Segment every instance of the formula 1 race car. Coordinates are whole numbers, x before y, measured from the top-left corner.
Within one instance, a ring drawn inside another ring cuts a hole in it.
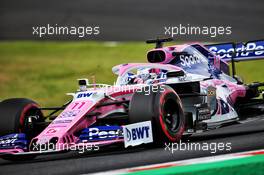
[[[127,147],[140,145],[144,143],[158,145],[167,142],[178,142],[183,135],[188,136],[192,134],[218,128],[238,122],[245,111],[254,110],[254,113],[263,112],[263,106],[264,102],[261,88],[264,83],[244,84],[240,78],[235,75],[235,62],[264,58],[264,41],[253,41],[245,43],[230,43],[210,45],[204,45],[197,43],[178,45],[163,47],[163,43],[172,39],[162,39],[148,40],[147,43],[156,43],[156,48],[151,50],[147,54],[148,63],[133,63],[117,65],[111,70],[119,76],[113,86],[102,84],[89,84],[88,79],[79,79],[79,89],[73,93],[68,93],[73,97],[70,101],[60,107],[42,108],[34,101],[22,98],[7,99],[0,102],[0,157],[10,160],[20,160],[31,159],[40,154],[44,154],[74,150],[97,150],[101,147],[120,143]],[[231,62],[233,75],[230,75],[228,62]],[[44,117],[44,111],[52,111]]]

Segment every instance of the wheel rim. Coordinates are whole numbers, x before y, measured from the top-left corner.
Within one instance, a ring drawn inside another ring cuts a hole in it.
[[[177,103],[176,101],[172,99],[168,99],[164,104],[163,109],[163,114],[164,122],[167,128],[170,132],[175,133],[177,132],[180,124],[180,117]]]
[[[41,121],[42,114],[40,110],[36,107],[33,107],[31,108],[25,112],[24,117],[23,126],[22,131],[25,132],[30,139],[34,137],[40,133],[41,129],[36,126],[36,122]],[[31,116],[36,116],[36,119],[35,117],[31,118],[31,120],[29,123],[29,117]]]

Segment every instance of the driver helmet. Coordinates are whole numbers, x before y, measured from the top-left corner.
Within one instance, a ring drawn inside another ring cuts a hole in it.
[[[131,79],[132,80],[137,76],[133,73],[130,73],[130,72],[126,74],[124,81],[122,84],[124,85],[129,83],[130,81],[131,83]]]
[[[137,77],[142,79],[143,81],[147,81],[145,80],[149,79],[150,75],[150,69],[148,68],[140,68],[142,69],[138,69],[137,72]]]

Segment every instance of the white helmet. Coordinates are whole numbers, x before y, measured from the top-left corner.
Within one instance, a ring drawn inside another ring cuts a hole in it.
[[[137,77],[141,78],[144,82],[145,81],[150,77],[150,69],[148,68],[140,68],[142,69],[138,69],[137,72]]]

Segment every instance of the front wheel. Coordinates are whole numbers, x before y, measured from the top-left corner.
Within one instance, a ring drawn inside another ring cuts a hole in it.
[[[28,141],[31,141],[32,138],[36,136],[41,132],[43,128],[36,125],[37,123],[45,121],[42,113],[37,103],[31,100],[23,98],[11,98],[13,99],[8,99],[1,102],[0,105],[0,136],[3,136],[8,134],[17,133],[25,133],[26,136]],[[18,157],[14,155],[7,155],[1,158],[3,158],[9,160],[20,160],[31,159],[35,157],[33,156],[20,156]]]
[[[180,140],[185,128],[185,123],[184,114],[180,98],[174,90],[170,87],[165,85],[159,86],[149,86],[142,89],[142,91],[136,92],[134,93],[130,102],[129,109],[129,122],[134,123],[146,121],[152,121],[153,139],[155,144],[160,144],[166,142],[176,142]]]

